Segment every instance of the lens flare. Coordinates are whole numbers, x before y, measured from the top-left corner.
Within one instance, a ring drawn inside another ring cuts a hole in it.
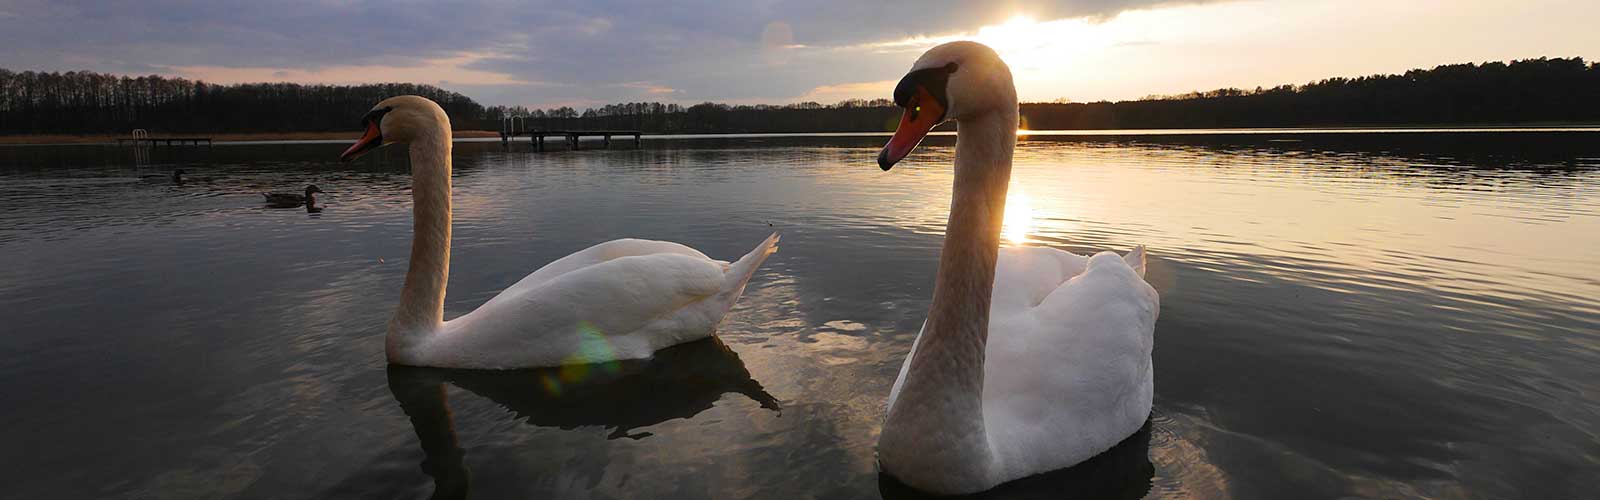
[[[620,371],[620,364],[616,359],[615,349],[603,333],[594,324],[587,322],[580,322],[576,333],[579,339],[577,348],[563,360],[563,364],[559,367],[541,374],[539,378],[542,387],[550,396],[560,396],[567,387],[579,384],[597,375],[614,375]]]

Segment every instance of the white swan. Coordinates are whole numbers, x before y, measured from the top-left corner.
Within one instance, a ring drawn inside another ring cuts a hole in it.
[[[1150,412],[1153,394],[1151,353],[1159,296],[1143,279],[1144,253],[1142,246],[1124,257],[1106,251],[1088,258],[1049,248],[998,248],[1018,122],[1017,94],[1008,67],[991,48],[973,42],[952,42],[928,50],[895,89],[895,102],[907,110],[895,134],[878,158],[885,171],[911,151],[931,128],[950,118],[958,122],[953,199],[929,316],[892,388],[877,450],[882,470],[912,487],[941,494],[980,492],[1011,480],[1072,466],[1107,450],[1142,427]]]
[[[557,260],[535,271],[470,313],[449,321],[442,320],[449,263],[451,227],[451,130],[447,114],[433,101],[417,96],[398,96],[379,102],[364,118],[365,135],[340,156],[345,162],[389,143],[409,143],[413,177],[414,233],[410,260],[398,309],[389,325],[385,350],[389,363],[449,368],[508,369],[648,358],[658,349],[710,336],[760,264],[777,249],[775,233],[734,264],[716,260],[678,243],[630,239],[608,241]]]

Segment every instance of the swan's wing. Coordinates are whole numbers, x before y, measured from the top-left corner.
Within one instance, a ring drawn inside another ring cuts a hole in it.
[[[1001,315],[1038,306],[1050,294],[1059,288],[1069,279],[1082,273],[1087,265],[1089,258],[1061,250],[1043,247],[1011,247],[1001,249],[998,258],[992,300],[993,314]]]
[[[555,278],[576,270],[624,257],[657,254],[675,254],[711,260],[701,252],[687,246],[672,242],[636,239],[619,239],[600,243],[551,262],[525,277],[506,289],[491,302],[501,297],[523,293]]]
[[[1037,306],[1069,279],[1083,272],[1089,259],[1066,251],[1044,247],[1009,247],[1000,249],[991,301],[991,331],[995,330],[994,321],[1020,314]],[[914,355],[926,326],[926,322],[903,360],[901,370],[891,389],[887,408],[892,408],[904,381],[910,360]]]
[[[1104,331],[1130,331],[1116,326],[1138,326],[1140,331],[1152,330],[1159,308],[1159,298],[1155,290],[1142,277],[1145,266],[1143,247],[1139,247],[1125,257],[1111,252],[1101,252],[1090,258],[1084,271],[1050,293],[1035,309],[1042,319],[1069,320],[1075,318],[1098,318],[1094,324]]]
[[[1075,462],[1104,450],[1141,425],[1149,410],[1152,393],[1151,352],[1160,299],[1127,259],[1107,251],[1089,258],[1085,270],[1060,285],[1034,307],[992,316],[986,354],[984,395],[986,420],[993,440],[1005,442],[1009,460],[1044,464],[1067,460]],[[1054,448],[1027,444],[1051,436],[1079,436],[1072,447]]]
[[[989,341],[986,350],[988,358],[986,375],[996,381],[1015,385],[995,388],[994,394],[1034,395],[1041,391],[1061,391],[1084,387],[1108,387],[1112,380],[1136,380],[1148,368],[1159,304],[1159,296],[1122,257],[1110,252],[1102,252],[1089,259],[1085,270],[1052,291],[1037,305],[1028,309],[994,314],[991,318]],[[1040,402],[1061,401],[1059,394]]]
[[[656,323],[673,318],[680,309],[720,293],[729,266],[706,258],[677,253],[623,256],[574,269],[529,286],[506,290],[476,310],[446,324],[447,331],[431,349],[475,357],[469,366],[524,367],[646,357],[658,347],[654,343],[678,340],[669,337],[644,339],[621,338],[648,325],[671,332]],[[686,332],[700,326],[685,324],[682,329]]]

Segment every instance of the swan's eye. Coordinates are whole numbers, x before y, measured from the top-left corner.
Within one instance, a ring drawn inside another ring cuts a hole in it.
[[[914,112],[919,112],[921,111],[921,107],[919,106],[915,106],[914,108]]]
[[[381,120],[384,115],[392,110],[393,106],[385,106],[387,107],[370,110],[368,114],[363,117],[361,127],[365,127],[372,124],[381,124]]]

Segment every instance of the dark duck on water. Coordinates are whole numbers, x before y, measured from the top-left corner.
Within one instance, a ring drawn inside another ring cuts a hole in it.
[[[304,205],[310,206],[315,204],[315,199],[314,194],[324,192],[314,185],[309,185],[304,189],[304,194],[288,193],[262,193],[268,205],[274,208],[295,208]]]

